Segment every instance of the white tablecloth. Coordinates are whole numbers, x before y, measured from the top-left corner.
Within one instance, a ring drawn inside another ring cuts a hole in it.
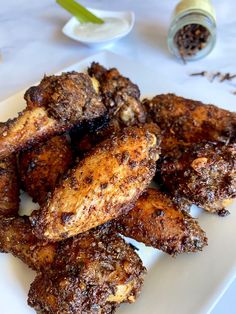
[[[6,1],[0,0],[0,50],[1,54],[0,65],[0,100],[5,98],[41,79],[44,73],[53,73],[96,52],[65,37],[61,32],[62,27],[68,19],[70,15],[59,7],[51,0],[40,1],[36,0],[10,0]],[[204,70],[236,73],[236,0],[223,1],[217,0],[213,1],[217,12],[218,38],[216,47],[210,56],[198,62],[188,64],[184,66],[181,62],[176,61],[167,51],[166,38],[171,13],[177,1],[170,0],[166,1],[148,0],[122,0],[116,1],[99,0],[95,1],[80,1],[85,5],[100,9],[133,10],[137,16],[135,26],[130,35],[115,44],[110,50],[124,56],[128,56],[149,67],[156,67],[160,73],[170,73],[172,78],[177,80],[184,72]],[[236,313],[236,280],[216,306],[212,314],[230,314]],[[236,86],[227,85],[228,90],[236,90]],[[233,105],[236,111],[236,96]]]

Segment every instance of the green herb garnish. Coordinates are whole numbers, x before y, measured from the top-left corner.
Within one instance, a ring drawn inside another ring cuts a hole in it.
[[[88,23],[103,24],[104,22],[103,20],[92,13],[83,6],[75,1],[73,0],[56,0],[56,2],[66,10],[76,17],[80,22],[81,23]]]

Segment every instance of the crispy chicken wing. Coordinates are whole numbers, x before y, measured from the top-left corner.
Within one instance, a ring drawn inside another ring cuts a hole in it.
[[[99,64],[94,61],[88,69],[89,75],[96,78],[99,83],[99,90],[102,96],[103,101],[105,105],[108,110],[110,117],[116,119],[122,126],[126,126],[133,125],[139,123],[144,123],[146,118],[146,113],[140,101],[140,91],[137,85],[133,83],[127,78],[121,75],[116,68],[112,68],[108,70]]]
[[[86,74],[73,72],[65,73],[58,76],[53,76],[45,77],[38,86],[32,87],[26,92],[25,97],[28,105],[26,109],[19,114],[18,118],[13,119],[6,122],[0,135],[0,159],[6,156],[13,152],[27,148],[49,138],[61,133],[77,124],[97,118],[105,114],[106,109],[96,91],[93,85],[92,79]]]
[[[19,207],[19,186],[18,182],[17,173],[16,159],[15,155],[12,155],[0,161],[0,216],[5,216],[16,215],[18,211]]]
[[[113,313],[119,304],[123,302],[134,302],[141,288],[145,271],[141,261],[132,248],[127,244],[115,233],[105,227],[100,227],[61,242],[58,247],[56,256],[50,270],[38,274],[30,289],[28,303],[38,311],[46,311],[50,314],[70,314]]]
[[[184,211],[179,210],[172,201],[170,197],[158,190],[149,188],[137,201],[134,208],[126,215],[119,218],[113,222],[117,231],[124,235],[132,238],[149,246],[152,246],[165,252],[174,255],[185,252],[195,252],[201,250],[207,243],[207,239],[203,230],[199,226],[196,220]]]
[[[30,267],[38,272],[37,276],[31,287],[29,294],[29,304],[38,311],[55,314],[92,313],[112,313],[119,304],[123,302],[134,302],[140,291],[143,281],[145,270],[141,261],[132,248],[127,244],[113,231],[104,226],[94,229],[70,239],[61,242],[49,243],[37,239],[33,233],[28,217],[17,217],[13,218],[5,218],[0,221],[0,251],[5,252],[10,252],[15,256],[21,259]]]
[[[73,170],[69,172],[67,178],[56,188],[47,202],[40,211],[33,213],[31,220],[37,236],[43,238],[55,241],[63,239],[83,232],[117,217],[122,214],[126,213],[133,205],[142,192],[150,182],[155,172],[155,164],[158,157],[158,153],[159,137],[154,134],[159,130],[153,125],[146,125],[142,127],[131,127],[103,142],[94,148]]]
[[[226,143],[230,141],[235,141],[236,137],[236,113],[225,110],[212,105],[205,105],[200,102],[176,96],[173,94],[162,94],[164,95],[159,95],[150,100],[144,100],[143,103],[148,113],[148,120],[156,122],[163,131],[162,151],[164,155],[173,154],[172,149],[176,150],[176,144],[181,145],[187,145],[190,143],[199,143],[203,141],[218,141]]]
[[[110,137],[114,133],[119,132],[123,127],[145,123],[146,119],[146,112],[140,100],[140,92],[138,86],[130,81],[129,79],[121,75],[117,69],[113,68],[109,70],[97,63],[93,62],[91,66],[88,69],[88,73],[99,82],[98,88],[104,103],[108,111],[106,120],[98,121],[96,128],[88,128],[87,124],[83,129],[75,127],[71,133],[72,141],[77,148],[80,154],[90,150],[95,145],[105,139]]]
[[[179,158],[174,158],[168,161],[164,161],[161,166],[161,173],[163,181],[171,193],[179,199],[182,197],[210,212],[216,212],[221,215],[227,214],[225,207],[236,195],[236,144],[231,144],[225,145],[221,143],[203,143],[199,144],[195,144],[185,151]]]
[[[53,191],[59,178],[67,171],[72,163],[72,150],[67,140],[66,136],[57,136],[52,138],[45,143],[39,144],[39,146],[23,151],[19,155],[19,172],[22,184],[24,188],[33,199],[33,201],[37,202],[41,205],[46,201],[48,192]]]

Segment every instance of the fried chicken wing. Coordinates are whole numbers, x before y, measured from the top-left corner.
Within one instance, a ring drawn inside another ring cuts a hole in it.
[[[207,239],[203,230],[199,226],[196,220],[184,211],[179,210],[172,201],[170,197],[158,190],[149,188],[146,192],[143,193],[136,203],[134,208],[126,215],[118,218],[113,223],[117,231],[122,234],[150,246],[154,247],[172,255],[185,252],[195,252],[201,250],[207,243]]]
[[[218,141],[226,143],[230,141],[235,141],[236,137],[236,113],[225,110],[212,105],[205,105],[200,102],[176,96],[173,94],[162,94],[164,95],[159,95],[150,100],[144,100],[143,103],[148,113],[148,120],[156,122],[163,131],[162,151],[164,155],[172,153],[172,149],[176,147],[176,142],[179,145],[187,145],[190,143],[199,143],[203,141]]]
[[[6,122],[0,135],[0,158],[7,156],[13,152],[25,149],[40,142],[63,132],[80,123],[94,119],[105,114],[106,109],[96,91],[93,85],[92,79],[86,74],[73,72],[65,73],[58,76],[53,76],[45,77],[38,86],[32,87],[26,92],[25,97],[28,104],[26,109],[19,114],[18,118],[13,119]]]
[[[161,173],[163,181],[171,193],[179,199],[182,197],[210,212],[216,212],[221,215],[227,214],[225,207],[229,202],[232,199],[236,197],[236,144],[231,144],[225,145],[221,143],[203,143],[199,144],[195,144],[188,149],[187,148],[179,158],[174,158],[168,161],[163,162],[161,166]]]
[[[70,172],[65,180],[56,188],[47,202],[40,211],[33,213],[31,220],[37,236],[54,241],[60,240],[83,232],[117,217],[122,214],[126,213],[133,205],[142,192],[150,182],[155,172],[155,164],[158,157],[158,150],[159,140],[158,129],[153,125],[146,125],[142,127],[131,127],[103,142],[96,147]]]
[[[127,78],[121,75],[116,68],[112,68],[108,70],[99,64],[94,61],[88,69],[88,74],[96,79],[99,83],[99,90],[102,96],[103,101],[105,105],[108,110],[110,117],[116,119],[121,125],[126,126],[133,125],[139,123],[144,123],[146,118],[146,113],[141,103],[140,98],[140,91],[137,85],[133,83]]]
[[[89,151],[91,148],[105,139],[109,138],[112,134],[117,133],[126,126],[136,125],[145,123],[146,119],[146,112],[140,100],[140,92],[138,86],[130,81],[129,79],[121,75],[116,68],[107,69],[94,61],[88,69],[88,74],[99,82],[98,89],[101,95],[103,101],[107,109],[107,115],[105,120],[98,120],[94,129],[87,125],[83,128],[75,127],[71,133],[72,143],[77,149],[79,154],[83,155],[83,153]]]
[[[0,221],[0,252],[11,253],[20,259],[25,263],[31,268],[38,271],[43,270],[49,268],[54,259],[58,243],[48,243],[45,241],[40,240],[33,234],[29,219],[27,216],[20,217],[16,216],[17,217],[2,218]]]
[[[125,302],[134,302],[141,288],[145,271],[141,261],[132,248],[127,244],[114,232],[104,227],[100,227],[77,236],[61,242],[58,248],[56,256],[50,270],[38,274],[30,289],[28,303],[37,311],[46,311],[50,314],[70,314],[113,313],[120,303]]]
[[[18,182],[17,173],[16,159],[15,155],[12,155],[0,161],[0,216],[7,216],[16,215],[18,211],[19,207],[19,186]]]
[[[127,244],[113,231],[104,226],[94,229],[70,239],[61,242],[49,243],[37,239],[33,233],[28,217],[16,217],[14,218],[5,218],[0,221],[0,251],[10,253],[19,258],[32,268],[38,272],[37,276],[31,287],[29,294],[29,304],[38,311],[46,312],[55,314],[64,313],[70,314],[75,313],[112,313],[119,304],[123,302],[134,302],[140,291],[143,281],[145,270],[141,261],[132,248]]]
[[[40,144],[36,147],[23,151],[19,155],[19,172],[22,184],[24,188],[33,199],[33,201],[37,202],[41,205],[46,201],[48,193],[49,192],[53,191],[59,178],[68,170],[72,163],[72,150],[69,144],[65,135],[61,136],[57,136],[52,138],[45,143]]]

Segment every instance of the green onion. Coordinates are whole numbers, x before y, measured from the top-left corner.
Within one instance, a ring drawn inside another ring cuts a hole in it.
[[[83,6],[75,1],[73,0],[56,0],[56,2],[66,10],[76,17],[80,22],[81,23],[88,23],[103,24],[104,22],[103,20],[92,13]]]

